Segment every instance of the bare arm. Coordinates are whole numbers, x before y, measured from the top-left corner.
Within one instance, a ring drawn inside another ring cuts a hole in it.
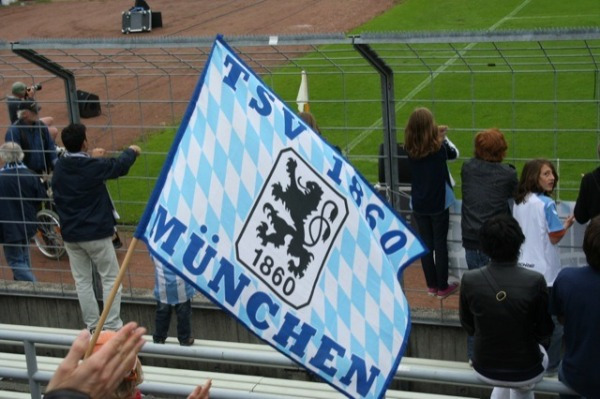
[[[575,220],[575,219],[574,215],[569,215],[565,220],[563,224],[564,229],[556,232],[549,233],[549,236],[550,242],[554,245],[558,244],[562,239],[568,230],[573,224]]]

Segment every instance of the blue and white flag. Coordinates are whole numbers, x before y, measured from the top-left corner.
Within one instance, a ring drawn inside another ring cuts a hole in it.
[[[347,396],[359,398],[381,398],[394,375],[406,346],[410,325],[409,307],[399,282],[403,268],[424,252],[424,246],[405,224],[373,190],[370,184],[334,149],[314,133],[218,36],[135,236],[146,242],[150,253],[235,317],[255,334],[288,357],[318,375]]]

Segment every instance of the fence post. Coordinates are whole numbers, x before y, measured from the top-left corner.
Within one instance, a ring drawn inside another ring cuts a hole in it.
[[[27,340],[23,340],[25,352],[27,368],[27,372],[30,391],[32,399],[41,399],[41,393],[40,384],[34,378],[34,377],[38,370],[35,346],[34,342]]]
[[[355,43],[353,37],[353,46],[380,75],[381,87],[382,109],[383,135],[383,156],[385,176],[387,186],[391,191],[390,202],[394,208],[398,211],[397,206],[400,202],[399,193],[399,186],[397,154],[396,122],[394,92],[394,75],[392,70],[368,44]]]

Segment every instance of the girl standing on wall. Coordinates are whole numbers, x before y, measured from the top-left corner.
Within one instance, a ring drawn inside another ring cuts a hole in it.
[[[412,176],[412,207],[414,216],[421,238],[429,250],[428,254],[421,258],[422,265],[428,289],[428,295],[443,299],[457,290],[458,282],[448,283],[448,260],[447,237],[449,226],[449,208],[454,202],[451,179],[446,162],[457,158],[459,154],[458,150],[446,136],[448,128],[443,125],[436,125],[433,115],[428,108],[417,108],[412,112],[405,129],[405,149],[408,153]]]

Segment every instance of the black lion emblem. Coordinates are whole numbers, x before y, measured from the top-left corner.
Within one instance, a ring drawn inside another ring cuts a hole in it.
[[[296,177],[297,162],[292,158],[288,158],[286,170],[289,176],[290,183],[284,190],[279,182],[272,185],[272,196],[277,201],[281,201],[293,221],[293,225],[288,224],[278,213],[270,203],[266,203],[263,208],[266,213],[274,232],[267,234],[269,227],[264,221],[257,228],[258,236],[262,241],[263,246],[270,242],[277,248],[284,244],[286,236],[291,235],[291,240],[287,250],[287,254],[298,259],[297,265],[292,259],[288,263],[288,270],[298,277],[302,277],[313,257],[306,247],[308,245],[305,241],[305,227],[306,221],[310,214],[317,210],[323,194],[322,188],[315,181],[308,181],[305,188],[301,185],[300,178]]]

